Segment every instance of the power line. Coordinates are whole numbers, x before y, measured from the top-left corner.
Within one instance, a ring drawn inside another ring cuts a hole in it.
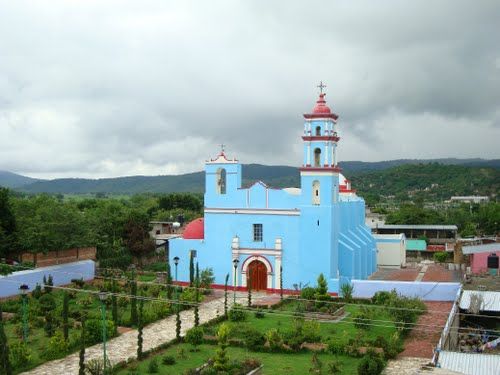
[[[445,326],[435,325],[435,326],[416,323],[409,323],[369,319],[360,319],[367,321],[376,321],[390,323],[391,325],[378,324],[358,322],[355,321],[356,318],[348,319],[345,318],[334,322],[337,324],[356,324],[379,327],[392,328],[397,328],[397,326],[409,326],[406,328],[413,328],[421,332],[426,332],[441,333]],[[197,306],[201,306],[202,303],[158,298],[136,295],[123,294],[111,292],[103,292],[108,296],[113,296],[155,302],[182,305],[192,307]],[[234,309],[247,312],[261,312],[265,314],[270,314],[274,316],[281,316],[291,318],[301,317],[294,313],[286,313],[273,311],[268,311],[256,308],[251,308],[240,306],[233,306]],[[64,287],[60,286],[45,286],[56,289],[73,291],[82,293],[86,293],[98,296],[100,292],[91,290]],[[499,334],[500,336],[500,331],[459,327],[449,327],[449,329],[470,331],[486,331]],[[308,320],[320,322],[332,322],[332,320],[307,317]],[[418,328],[420,326],[437,328],[439,330]],[[4,280],[9,282],[18,284],[19,282],[12,280]]]
[[[337,301],[325,301],[321,300],[300,298],[298,296],[293,298],[298,301],[346,306],[361,306],[371,308],[377,308],[387,310],[411,311],[421,313],[445,314],[449,315],[450,311],[435,310],[410,308],[372,304],[352,303]],[[132,280],[140,284],[156,285],[164,287],[177,287],[181,285],[172,283],[171,284],[149,281]],[[478,317],[492,319],[500,319],[500,316],[495,316],[486,314],[458,313],[462,316]],[[112,280],[123,282],[125,281],[130,282],[131,280],[127,278],[116,278],[108,276],[94,276],[95,279]],[[52,270],[49,272],[56,272],[71,275],[84,275],[83,273],[62,271],[58,270]],[[188,288],[193,290],[208,291],[214,291],[210,288],[206,288],[190,286],[184,288]],[[124,273],[122,270],[106,268],[102,270],[108,271]],[[228,290],[233,290],[233,286],[228,285]],[[247,297],[236,297],[239,299],[243,299]],[[33,269],[32,267],[27,269]]]

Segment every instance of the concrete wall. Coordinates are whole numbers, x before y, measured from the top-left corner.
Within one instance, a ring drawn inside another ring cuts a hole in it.
[[[6,276],[0,276],[0,298],[12,296],[19,294],[19,286],[22,284],[28,284],[30,292],[35,288],[37,283],[42,285],[44,275],[47,279],[52,274],[54,286],[66,285],[70,283],[72,279],[78,279],[82,278],[87,281],[94,279],[95,269],[95,262],[91,260],[78,261],[80,262],[69,263],[62,265],[52,266],[16,272]]]
[[[354,297],[359,298],[371,298],[377,291],[390,291],[395,288],[398,294],[410,297],[417,297],[425,301],[454,301],[456,297],[457,292],[460,287],[460,283],[446,282],[416,282],[394,281],[370,280],[352,280],[352,284],[354,287]]]

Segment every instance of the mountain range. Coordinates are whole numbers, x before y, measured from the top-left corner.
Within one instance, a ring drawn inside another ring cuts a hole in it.
[[[37,179],[6,171],[0,171],[0,186],[11,188],[15,190],[27,193],[86,194],[97,193],[120,194],[131,194],[147,192],[161,193],[174,192],[202,192],[204,188],[204,171],[178,175],[150,176],[133,176],[95,179],[73,178],[65,178],[49,180]],[[437,163],[441,165],[454,165],[495,169],[500,169],[500,159],[491,160],[479,159],[462,159],[448,158],[446,159],[404,159],[376,162],[347,161],[339,163],[344,175],[349,178],[405,165]],[[256,164],[243,165],[243,186],[248,185],[257,180],[261,180],[273,187],[280,187],[299,186],[299,172],[296,167],[282,166],[268,166]]]

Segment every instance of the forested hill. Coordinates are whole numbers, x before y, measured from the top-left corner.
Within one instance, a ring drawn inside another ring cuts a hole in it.
[[[341,163],[344,175],[353,180],[353,185],[361,194],[394,195],[399,193],[429,188],[435,184],[430,193],[438,197],[448,198],[452,195],[475,194],[489,195],[498,191],[500,160],[464,159],[439,159],[439,163],[418,163],[418,161],[408,159],[372,163],[351,161]],[[13,176],[19,176],[15,184],[5,183],[0,173],[0,186],[13,187],[17,190],[30,193],[90,194],[95,193],[118,194],[133,194],[147,192],[163,193],[172,192],[202,192],[204,188],[204,172],[197,172],[188,174],[172,176],[137,176],[97,179],[81,179],[77,178],[46,180],[34,180],[19,175],[9,174],[10,182]],[[267,166],[255,164],[243,165],[243,186],[247,186],[258,179],[274,187],[299,187],[299,172],[297,168],[285,166]]]
[[[500,169],[496,168],[474,167],[455,165],[443,165],[436,163],[428,164],[404,165],[376,172],[354,174],[351,178],[353,186],[361,195],[369,197],[373,195],[415,195],[424,194],[426,199],[448,199],[452,196],[461,195],[497,195],[500,187]]]

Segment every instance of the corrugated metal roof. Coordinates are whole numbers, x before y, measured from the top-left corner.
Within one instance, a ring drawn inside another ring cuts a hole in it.
[[[400,233],[398,234],[373,234],[374,238],[377,239],[399,239],[397,240],[405,239],[405,237],[404,233]]]
[[[476,245],[470,246],[466,246],[462,247],[462,250],[463,254],[471,254],[487,252],[496,252],[494,251],[500,252],[500,243],[492,243],[490,244]],[[499,255],[500,257],[500,254],[496,254]]]
[[[500,355],[473,353],[464,353],[445,351],[441,351],[439,354],[438,366],[450,370],[469,375],[500,375]]]
[[[395,225],[383,224],[385,225],[380,225],[376,228],[381,229],[418,229],[439,230],[458,230],[458,227],[455,225]]]
[[[484,291],[480,291],[464,290],[460,300],[460,308],[466,310],[469,308],[471,295],[474,294],[482,295],[483,299],[483,306],[480,311],[491,311],[500,312],[500,292]]]

